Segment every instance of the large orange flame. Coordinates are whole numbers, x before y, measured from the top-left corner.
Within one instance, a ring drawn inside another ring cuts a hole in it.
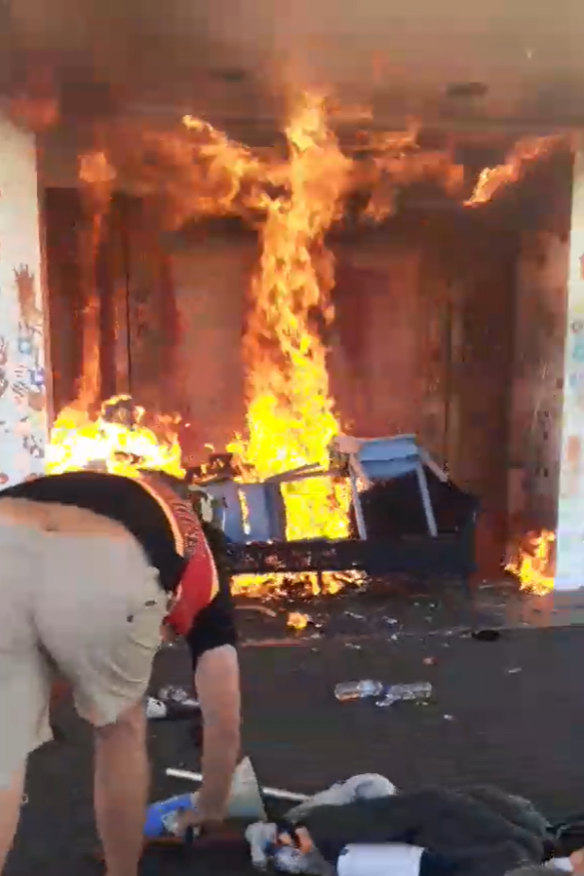
[[[510,572],[518,578],[522,590],[532,592],[538,595],[544,595],[552,590],[554,586],[554,553],[556,537],[554,532],[545,529],[540,532],[531,532],[514,551],[515,556],[506,564],[505,569]]]
[[[82,330],[82,368],[78,386],[78,408],[84,412],[91,405],[99,401],[101,391],[100,342],[100,301],[97,285],[97,262],[103,229],[103,224],[109,205],[116,173],[104,152],[95,150],[81,155],[79,160],[78,175],[84,205],[88,214],[88,225],[81,230],[79,239],[80,245],[80,259],[84,299]]]
[[[305,94],[285,130],[289,147],[289,186],[286,192],[266,201],[267,217],[261,230],[262,254],[251,288],[251,310],[243,348],[247,370],[247,438],[234,441],[229,449],[240,457],[253,479],[262,479],[313,463],[328,468],[328,446],[340,429],[331,397],[323,332],[333,315],[330,295],[334,282],[334,259],[324,242],[324,235],[340,212],[350,164],[327,125],[324,98]],[[344,537],[348,530],[348,493],[344,484],[336,483],[328,477],[315,477],[282,485],[286,508],[288,538]]]

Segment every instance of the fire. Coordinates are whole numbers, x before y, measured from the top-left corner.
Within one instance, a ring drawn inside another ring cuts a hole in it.
[[[502,164],[492,168],[484,168],[480,175],[471,198],[465,202],[467,206],[475,206],[490,201],[499,190],[509,185],[517,182],[522,178],[526,167],[551,153],[561,141],[557,136],[524,139],[517,142]]]
[[[292,629],[299,631],[305,630],[310,621],[310,617],[304,613],[298,612],[292,612],[288,615],[287,622],[287,626]]]
[[[253,222],[263,213],[264,187],[269,183],[279,184],[278,173],[282,166],[271,155],[261,156],[245,145],[231,139],[208,123],[190,115],[184,115],[179,131],[136,131],[124,142],[120,156],[124,177],[130,181],[132,191],[138,196],[149,198],[159,205],[164,221],[169,227],[178,228],[193,217],[212,216],[238,216]]]
[[[116,173],[103,151],[92,151],[79,156],[78,176],[84,205],[89,217],[89,224],[80,234],[80,257],[84,297],[82,336],[82,370],[78,386],[78,400],[81,408],[86,409],[99,400],[101,388],[100,347],[100,300],[97,288],[97,261],[102,235],[103,224],[109,205]]]
[[[520,582],[521,590],[529,591],[539,595],[544,595],[553,590],[554,584],[554,553],[556,537],[554,532],[547,530],[540,531],[542,532],[529,534],[524,543],[525,547],[519,546],[516,551],[516,556],[504,568],[515,575]]]
[[[183,124],[195,139],[191,141],[198,161],[206,167],[208,172],[208,182],[211,188],[210,194],[202,198],[198,206],[198,212],[208,212],[215,215],[222,212],[230,213],[234,203],[238,197],[243,201],[248,201],[250,206],[256,206],[258,196],[252,183],[265,177],[265,172],[261,161],[246,146],[231,140],[222,132],[218,131],[207,122],[186,114],[182,120]],[[245,189],[250,186],[250,190],[245,194]]]
[[[324,95],[309,92],[300,98],[286,126],[287,155],[284,161],[273,153],[263,156],[193,116],[183,116],[180,132],[143,135],[137,144],[138,164],[121,168],[139,194],[160,198],[176,227],[193,217],[207,215],[237,215],[257,226],[262,250],[249,292],[249,315],[242,347],[246,370],[246,435],[236,437],[228,448],[240,461],[243,481],[261,481],[302,467],[314,467],[320,475],[282,483],[288,540],[348,537],[350,492],[347,482],[328,475],[330,442],[341,430],[329,384],[326,335],[334,315],[331,295],[336,264],[324,238],[334,222],[342,217],[346,195],[359,186],[369,185],[373,193],[365,215],[377,222],[392,212],[398,187],[429,179],[440,183],[449,194],[458,193],[463,183],[463,169],[451,162],[449,152],[429,152],[417,147],[418,125],[412,124],[406,131],[377,135],[363,147],[362,162],[344,155],[334,134]],[[95,282],[96,257],[116,173],[105,152],[97,150],[80,157],[78,178],[90,220],[84,244],[85,289],[83,367],[76,404],[60,413],[53,428],[46,466],[51,473],[91,467],[134,477],[140,467],[161,469],[179,477],[184,474],[178,437],[167,422],[163,435],[146,425],[145,411],[136,408],[130,421],[109,416],[113,408],[125,399],[110,400],[93,420],[88,412],[100,399],[99,302]],[[482,204],[503,186],[521,179],[525,166],[555,148],[556,137],[518,142],[504,165],[483,171],[469,204]],[[554,586],[547,567],[554,534],[546,533],[509,569],[519,576],[523,586],[540,592]],[[311,594],[338,592],[348,576],[307,574],[297,576]],[[264,593],[267,579],[273,593],[281,586],[282,575],[238,577],[235,592]],[[243,516],[250,512],[242,500]]]
[[[46,457],[46,469],[49,474],[57,474],[67,471],[87,469],[100,470],[129,477],[136,477],[140,468],[161,470],[177,477],[184,477],[185,472],[181,462],[181,448],[173,428],[175,424],[170,418],[158,421],[156,431],[142,424],[146,413],[143,408],[133,406],[130,398],[126,396],[117,396],[105,402],[96,418],[92,419],[87,412],[71,407],[64,409],[57,418],[52,429]]]
[[[266,200],[267,216],[260,232],[262,250],[259,264],[251,285],[249,322],[244,340],[244,355],[247,368],[247,439],[238,438],[227,448],[241,458],[250,479],[259,480],[307,465],[328,466],[328,446],[340,428],[331,395],[326,358],[327,350],[323,335],[334,314],[330,294],[334,284],[334,257],[323,241],[326,232],[341,212],[350,166],[327,123],[324,99],[318,95],[305,95],[285,129],[289,149],[288,186],[285,192]],[[349,494],[345,485],[323,476],[282,484],[287,517],[287,536],[290,540],[319,537],[341,538],[347,535]]]

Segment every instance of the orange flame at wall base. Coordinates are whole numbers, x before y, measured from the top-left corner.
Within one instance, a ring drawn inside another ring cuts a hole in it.
[[[529,533],[513,551],[515,555],[505,566],[505,570],[514,575],[520,581],[520,589],[539,595],[545,595],[554,589],[555,562],[555,550],[556,536],[554,532],[545,529],[540,532]]]

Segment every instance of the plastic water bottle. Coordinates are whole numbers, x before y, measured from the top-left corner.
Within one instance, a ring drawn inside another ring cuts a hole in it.
[[[341,702],[376,697],[381,695],[384,690],[384,685],[381,681],[367,679],[354,682],[343,682],[336,685],[334,692],[336,699]]]
[[[388,707],[398,702],[411,701],[426,701],[432,696],[433,688],[431,682],[416,682],[418,683],[389,685],[383,689],[383,697],[375,703],[380,707]]]
[[[195,808],[197,793],[185,793],[148,805],[144,829],[144,835],[149,838],[155,838],[168,833],[177,835],[180,815],[186,811]]]

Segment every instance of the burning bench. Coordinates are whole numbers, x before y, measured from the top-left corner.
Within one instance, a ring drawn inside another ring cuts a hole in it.
[[[467,579],[475,570],[475,530],[478,511],[478,499],[455,486],[412,434],[370,440],[339,436],[331,448],[331,466],[327,469],[308,465],[253,483],[241,483],[230,469],[227,457],[216,457],[215,471],[195,474],[195,479],[223,509],[222,528],[232,544],[234,573],[282,573],[363,571],[371,575],[403,573],[418,577],[445,576]],[[291,540],[286,535],[286,507],[282,492],[282,485],[308,478],[346,478],[351,497],[349,537],[338,539],[322,538]]]

